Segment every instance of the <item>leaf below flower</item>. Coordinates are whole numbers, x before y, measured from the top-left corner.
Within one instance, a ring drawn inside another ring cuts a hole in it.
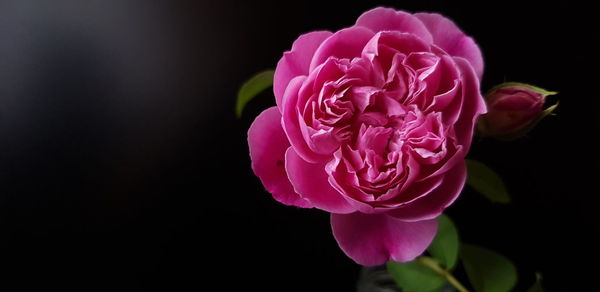
[[[459,238],[457,230],[451,219],[445,215],[441,215],[438,219],[439,224],[437,233],[434,239],[428,249],[429,253],[436,259],[448,270],[452,269],[455,265],[458,257],[459,249]]]
[[[417,261],[413,261],[404,263],[389,261],[387,264],[387,270],[399,287],[403,289],[403,291],[420,292],[429,292],[436,291],[444,285],[446,281],[441,275]]]
[[[460,256],[466,272],[473,287],[476,292],[508,292],[512,290],[517,281],[517,273],[516,268],[511,261],[502,255],[494,251],[484,248],[467,244],[462,244]]]

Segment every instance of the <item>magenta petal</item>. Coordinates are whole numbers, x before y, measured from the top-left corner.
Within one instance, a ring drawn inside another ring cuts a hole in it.
[[[443,213],[444,209],[453,203],[457,199],[461,192],[466,181],[466,167],[463,160],[444,174],[444,179],[441,185],[426,196],[424,196],[404,206],[387,213],[389,215],[404,221],[416,221],[432,219],[437,217]]]
[[[280,123],[281,115],[276,107],[272,107],[262,112],[255,120],[248,131],[248,141],[253,171],[259,178],[265,187],[273,196],[278,201],[284,204],[306,208],[311,207],[310,203],[298,195],[294,190],[287,176],[286,171],[284,166],[285,152],[290,145]]]
[[[465,145],[464,153],[467,153],[470,147],[476,121],[479,116],[487,112],[485,101],[480,92],[479,80],[472,68],[465,59],[456,56],[454,59],[462,74],[463,88],[463,103],[460,116],[464,117],[456,123],[454,127],[457,139],[460,145]]]
[[[404,262],[410,261],[422,254],[432,241],[437,231],[437,220],[427,220],[415,222],[407,222],[382,214],[365,214],[357,212],[350,214],[331,214],[331,224],[334,236],[343,251],[358,264],[366,266],[374,266],[383,264],[389,260]]]
[[[344,214],[356,211],[356,209],[336,190],[328,183],[328,176],[325,170],[325,163],[313,164],[305,161],[290,147],[285,154],[286,160],[285,164],[288,176],[297,193],[311,202],[313,206],[328,212]]]
[[[369,29],[359,26],[355,26],[338,31],[323,42],[315,52],[310,64],[310,70],[312,70],[325,62],[328,58],[333,57],[340,59],[352,59],[356,57],[360,57],[362,51],[364,47],[373,36],[375,34]]]
[[[463,57],[469,61],[480,78],[483,76],[484,64],[482,54],[478,46],[472,38],[466,35],[449,19],[439,14],[433,13],[416,13],[415,16],[421,20],[426,25],[433,37],[433,43],[443,49],[449,54],[453,56]]]
[[[414,34],[429,44],[433,43],[433,39],[432,36],[425,25],[417,18],[413,15],[406,12],[396,10],[389,8],[378,7],[362,14],[357,20],[356,25],[365,27],[370,29],[376,33],[382,31],[395,31]]]
[[[310,62],[315,51],[325,39],[332,35],[332,33],[328,31],[315,31],[302,35],[293,43],[291,51],[285,52],[283,56],[278,63],[275,72],[273,88],[276,99],[277,106],[281,109],[282,101],[285,90],[292,78],[302,75],[308,75]]]
[[[310,140],[304,134],[307,126],[299,111],[298,98],[299,100],[299,91],[302,87],[306,79],[306,76],[298,76],[291,80],[289,85],[284,94],[285,99],[281,109],[283,117],[282,120],[282,126],[292,146],[299,155],[304,159],[310,162],[324,161],[322,160],[327,157],[314,152],[309,146],[307,140]]]

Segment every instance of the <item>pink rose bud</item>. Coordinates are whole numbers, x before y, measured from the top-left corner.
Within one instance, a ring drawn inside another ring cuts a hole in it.
[[[511,140],[523,136],[532,129],[541,119],[549,114],[556,108],[558,104],[552,106],[545,110],[544,109],[545,98],[550,95],[558,94],[555,92],[550,92],[540,88],[526,84],[510,82],[496,86],[487,94],[486,99],[488,107],[488,113],[481,116],[478,122],[478,130],[485,136],[489,136],[504,140]]]

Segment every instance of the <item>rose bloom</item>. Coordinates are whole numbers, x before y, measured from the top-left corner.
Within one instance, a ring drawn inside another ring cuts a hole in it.
[[[483,71],[483,61],[479,47],[450,20],[438,14],[421,13],[413,14],[386,8],[376,8],[361,15],[355,25],[335,32],[317,31],[301,35],[279,61],[274,76],[274,91],[277,106],[267,109],[257,117],[247,133],[253,170],[268,191],[281,203],[306,208],[314,207],[331,213],[331,227],[338,244],[348,256],[361,265],[378,265],[390,260],[405,262],[413,259],[426,249],[436,234],[437,218],[457,197],[465,184],[466,174],[464,159],[470,145],[476,118],[485,111],[485,104],[479,91],[479,79]]]

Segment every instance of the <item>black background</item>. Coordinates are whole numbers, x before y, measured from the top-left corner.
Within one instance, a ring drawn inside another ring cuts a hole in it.
[[[275,101],[269,92],[249,104],[242,119],[236,119],[233,110],[237,88],[246,78],[263,69],[271,68],[299,34],[318,29],[336,30],[351,25],[363,11],[381,5],[412,11],[433,11],[445,14],[480,43],[486,62],[483,90],[506,80],[526,82],[560,92],[560,106],[555,117],[549,118],[527,137],[509,144],[476,138],[470,156],[485,162],[503,175],[514,200],[509,206],[492,205],[467,188],[462,196],[448,211],[460,228],[462,240],[499,250],[517,263],[521,280],[517,292],[532,284],[535,271],[543,272],[547,291],[596,291],[599,235],[597,177],[598,91],[598,8],[570,1],[562,4],[481,1],[477,4],[423,1],[332,1],[224,1],[217,3],[194,1],[0,1],[0,270],[0,290],[19,291],[34,287],[73,290],[135,291],[180,289],[203,291],[353,291],[360,268],[339,250],[330,232],[327,214],[316,210],[303,210],[277,204],[250,171],[245,132],[255,116]]]

